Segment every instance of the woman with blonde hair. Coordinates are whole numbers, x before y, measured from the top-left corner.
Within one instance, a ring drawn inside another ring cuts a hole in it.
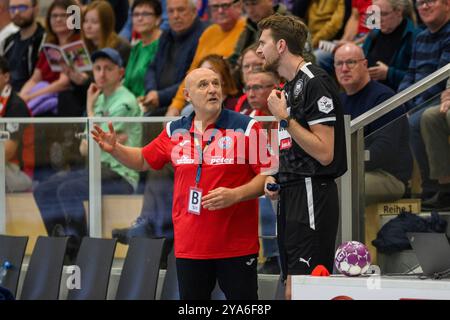
[[[109,2],[104,0],[98,0],[90,3],[86,8],[83,15],[82,32],[83,39],[90,53],[102,48],[109,47],[117,50],[125,63],[127,63],[131,48],[128,42],[124,39],[118,36],[115,31],[115,17],[113,9]]]

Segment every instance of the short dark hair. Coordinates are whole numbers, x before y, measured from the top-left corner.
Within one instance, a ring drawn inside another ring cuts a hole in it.
[[[152,7],[155,12],[155,16],[158,17],[160,17],[162,13],[162,9],[161,2],[158,0],[135,0],[132,5],[132,13],[137,6],[146,5]]]
[[[270,29],[272,36],[276,42],[282,39],[286,42],[288,48],[291,53],[297,55],[303,55],[303,53],[308,34],[308,29],[306,25],[298,18],[294,16],[284,16],[279,14],[275,14],[265,18],[258,23],[258,27],[261,32],[266,29]]]
[[[3,73],[9,73],[10,71],[9,64],[6,58],[2,56],[0,56],[0,72]]]

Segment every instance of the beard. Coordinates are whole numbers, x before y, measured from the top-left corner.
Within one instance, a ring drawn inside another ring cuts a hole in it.
[[[271,61],[268,61],[266,60],[263,66],[263,69],[266,71],[273,72],[276,74],[278,73],[278,69],[280,64],[280,57],[278,54],[277,58]]]
[[[17,17],[11,21],[20,28],[23,29],[30,27],[34,22],[35,18],[34,20],[33,14],[32,16],[25,18]]]

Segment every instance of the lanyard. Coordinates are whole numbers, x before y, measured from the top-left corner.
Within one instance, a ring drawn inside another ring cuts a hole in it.
[[[206,151],[209,145],[210,145],[214,138],[214,137],[218,131],[216,127],[206,144],[203,150],[201,149],[201,145],[194,132],[194,141],[195,147],[196,147],[199,154],[199,164],[197,168],[196,177],[195,184],[196,182],[196,187],[198,187],[200,181],[202,168],[203,159],[203,155]]]

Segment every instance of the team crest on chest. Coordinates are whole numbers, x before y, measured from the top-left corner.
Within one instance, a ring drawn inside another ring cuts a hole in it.
[[[317,101],[319,111],[320,111],[327,114],[333,110],[334,108],[332,99],[328,97],[324,96],[323,96]]]
[[[293,93],[294,95],[294,99],[297,99],[299,95],[302,91],[303,87],[303,81],[304,80],[300,79],[296,82]]]
[[[232,145],[232,138],[228,136],[223,136],[225,137],[221,137],[218,141],[218,143],[217,143],[220,149],[230,149]]]

